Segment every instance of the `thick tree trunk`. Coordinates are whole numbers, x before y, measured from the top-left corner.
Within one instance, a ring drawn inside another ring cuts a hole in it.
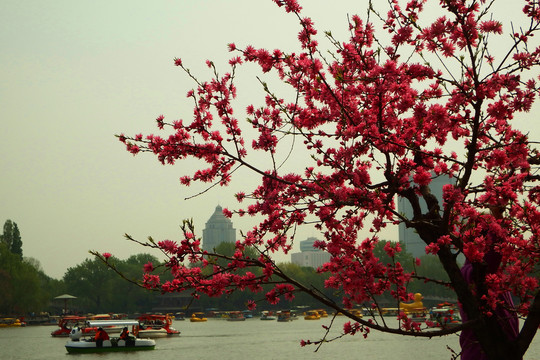
[[[495,316],[487,316],[482,312],[480,304],[470,290],[468,284],[464,278],[456,262],[455,257],[447,248],[441,248],[438,254],[442,264],[449,276],[458,297],[458,299],[469,319],[469,325],[474,333],[484,352],[490,360],[522,360],[522,355],[519,350],[518,341],[510,341]]]
[[[540,325],[540,292],[537,292],[534,300],[529,309],[529,313],[526,319],[524,324],[521,329],[517,342],[518,350],[519,354],[524,355],[535,336]]]

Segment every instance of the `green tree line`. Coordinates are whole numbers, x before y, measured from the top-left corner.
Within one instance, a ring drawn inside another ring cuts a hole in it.
[[[54,279],[46,275],[37,259],[22,256],[22,240],[16,223],[8,219],[5,224],[0,243],[0,288],[2,292],[0,299],[0,315],[25,315],[44,312],[59,314],[63,311],[63,302],[53,299],[57,296],[66,293],[78,298],[69,302],[69,310],[79,313],[125,313],[148,312],[154,308],[160,294],[145,289],[135,284],[142,277],[143,266],[149,262],[156,264],[160,262],[155,256],[143,253],[131,256],[124,260],[112,257],[110,261],[124,278],[95,257],[88,258],[78,265],[69,268],[61,279]],[[259,297],[254,299],[251,291],[233,293],[224,297],[213,297],[203,296],[188,303],[192,310],[215,308],[223,310],[245,309],[249,299],[260,303],[259,308],[318,307],[317,303],[309,296],[303,293],[297,293],[292,303],[282,298],[278,304],[271,306],[264,301],[264,290]],[[410,253],[404,251],[398,253],[394,261],[399,261],[407,271],[414,269],[421,278],[410,282],[410,292],[421,292],[427,298],[449,298],[452,292],[444,286],[425,283],[421,279],[422,274],[429,274],[444,283],[448,279],[440,264],[429,256],[422,257],[420,266],[415,265],[415,260]],[[307,283],[330,298],[337,299],[339,295],[324,286],[327,276],[319,273],[311,267],[302,267],[292,263],[281,264],[281,268],[302,283]],[[375,255],[385,262],[393,261],[384,250],[385,240],[376,245]],[[230,255],[235,251],[234,244],[224,243],[218,246],[219,253]],[[260,270],[247,268],[243,271],[251,271],[260,276]],[[211,259],[221,263],[222,259]],[[256,257],[254,250],[251,256]]]
[[[406,271],[413,271],[418,275],[410,281],[408,289],[410,293],[421,293],[425,299],[424,303],[428,306],[434,306],[442,300],[455,301],[455,295],[448,285],[448,277],[442,266],[433,255],[422,256],[418,265],[416,260],[411,253],[407,252],[402,243],[403,251],[397,253],[393,261],[387,254],[384,248],[388,240],[384,240],[377,243],[374,250],[374,255],[384,263],[399,262]],[[310,295],[300,292],[295,294],[295,298],[291,301],[281,299],[277,305],[270,305],[264,301],[264,294],[272,287],[267,284],[267,289],[263,290],[259,298],[253,299],[253,294],[248,291],[231,293],[222,297],[209,297],[202,294],[198,300],[193,302],[192,306],[200,310],[212,308],[222,310],[245,309],[248,300],[256,300],[259,309],[306,308],[315,308],[320,307],[320,303],[314,300]],[[316,289],[327,297],[337,302],[341,295],[324,286],[329,274],[322,274],[312,267],[303,267],[293,263],[285,263],[279,265],[282,270],[301,283],[310,284],[311,288]],[[231,257],[235,250],[234,243],[222,243],[216,249],[216,253]],[[398,306],[390,296],[388,299],[379,299],[379,303],[385,304],[391,307]],[[250,271],[259,277],[261,270],[258,268],[244,268],[243,272]],[[254,250],[246,249],[249,257],[258,257]],[[213,259],[218,263],[226,265],[223,259]],[[434,281],[427,282],[423,279],[428,275]]]
[[[46,308],[46,304],[59,287],[61,282],[48,277],[42,270],[37,260],[32,258],[24,258],[22,250],[22,238],[17,224],[13,220],[8,220],[4,223],[3,232],[0,236],[0,287],[1,291],[0,302],[0,314],[24,314],[29,312],[40,311]]]

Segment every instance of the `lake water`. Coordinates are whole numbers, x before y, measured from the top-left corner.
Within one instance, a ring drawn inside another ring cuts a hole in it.
[[[427,359],[432,360],[449,360],[452,356],[448,347],[458,351],[459,347],[457,335],[430,339],[408,337],[372,332],[366,340],[361,336],[348,336],[330,343],[326,343],[315,353],[315,346],[300,347],[299,341],[303,339],[315,340],[323,336],[324,332],[321,326],[330,322],[330,318],[312,321],[300,319],[290,322],[264,321],[254,318],[239,322],[211,319],[207,322],[199,323],[192,323],[188,320],[174,322],[172,326],[181,331],[180,337],[156,339],[156,349],[152,351],[121,353],[91,354],[68,355],[65,349],[66,338],[54,338],[49,335],[57,327],[51,326],[31,326],[20,328],[0,328],[0,360],[39,360],[79,358],[90,359],[131,359],[187,360],[214,359],[224,360],[263,359],[362,359],[377,360],[388,359],[411,360]],[[524,360],[540,360],[540,340],[537,336]],[[333,334],[337,335],[346,319],[339,316],[334,323]]]

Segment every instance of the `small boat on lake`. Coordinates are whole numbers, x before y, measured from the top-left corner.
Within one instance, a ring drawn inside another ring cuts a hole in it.
[[[293,320],[293,317],[290,310],[283,310],[277,312],[277,321],[280,322],[288,322]]]
[[[399,310],[406,313],[407,314],[415,312],[417,312],[422,309],[424,309],[423,301],[423,297],[420,293],[416,293],[415,295],[414,293],[414,300],[412,303],[408,303],[400,302],[399,305]]]
[[[228,315],[227,321],[245,321],[246,319],[244,315],[241,311],[230,311]]]
[[[411,303],[406,303],[400,302],[399,307],[400,311],[405,313],[410,319],[416,322],[423,322],[426,320],[427,312],[427,308],[424,307],[423,302],[423,296],[419,293],[414,294],[414,301]]]
[[[206,322],[207,320],[207,319],[204,314],[205,313],[200,312],[196,312],[192,314],[190,320],[192,322]]]
[[[436,307],[434,307],[429,310],[429,320],[426,321],[427,324],[432,327],[447,328],[451,328],[461,324],[462,322],[459,311],[456,305],[452,304],[440,304]]]
[[[139,323],[138,329],[135,328],[136,336],[140,338],[150,338],[165,337],[179,335],[181,332],[172,327],[172,319],[167,315],[160,315],[146,314],[138,317]]]
[[[0,318],[0,327],[21,327],[26,325],[26,323],[17,318]]]
[[[74,327],[71,332],[70,339],[65,346],[68,353],[85,353],[108,352],[119,352],[130,351],[153,350],[155,347],[155,340],[151,339],[145,339],[137,338],[132,335],[122,339],[119,337],[113,337],[96,341],[93,337],[87,338],[79,327]],[[140,324],[135,320],[99,320],[94,321],[87,321],[85,326],[93,328],[122,327],[132,326],[132,334]]]
[[[383,316],[398,316],[400,311],[400,309],[398,308],[391,308],[385,307],[380,309],[380,315]]]
[[[84,326],[87,319],[86,317],[78,316],[63,316],[58,320],[58,324],[59,328],[51,332],[51,336],[56,337],[69,337],[70,334],[73,327],[78,327],[82,328]],[[92,329],[84,327],[85,331],[93,330],[90,332],[95,333],[95,329]]]
[[[262,311],[261,313],[260,320],[275,320],[278,318],[272,313],[274,312],[268,311]]]
[[[422,323],[426,321],[427,315],[427,309],[425,308],[421,308],[423,309],[417,309],[406,313],[409,318],[413,321]]]
[[[306,312],[304,318],[306,320],[318,320],[322,317],[321,316],[318,312],[319,311],[314,310],[310,310]]]

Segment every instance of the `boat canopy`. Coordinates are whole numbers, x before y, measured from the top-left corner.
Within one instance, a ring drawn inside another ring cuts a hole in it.
[[[168,318],[170,318],[169,315],[153,314],[144,314],[138,317],[139,320],[165,320]]]
[[[136,320],[89,320],[85,323],[90,327],[98,327],[117,326],[136,326],[140,323]]]

